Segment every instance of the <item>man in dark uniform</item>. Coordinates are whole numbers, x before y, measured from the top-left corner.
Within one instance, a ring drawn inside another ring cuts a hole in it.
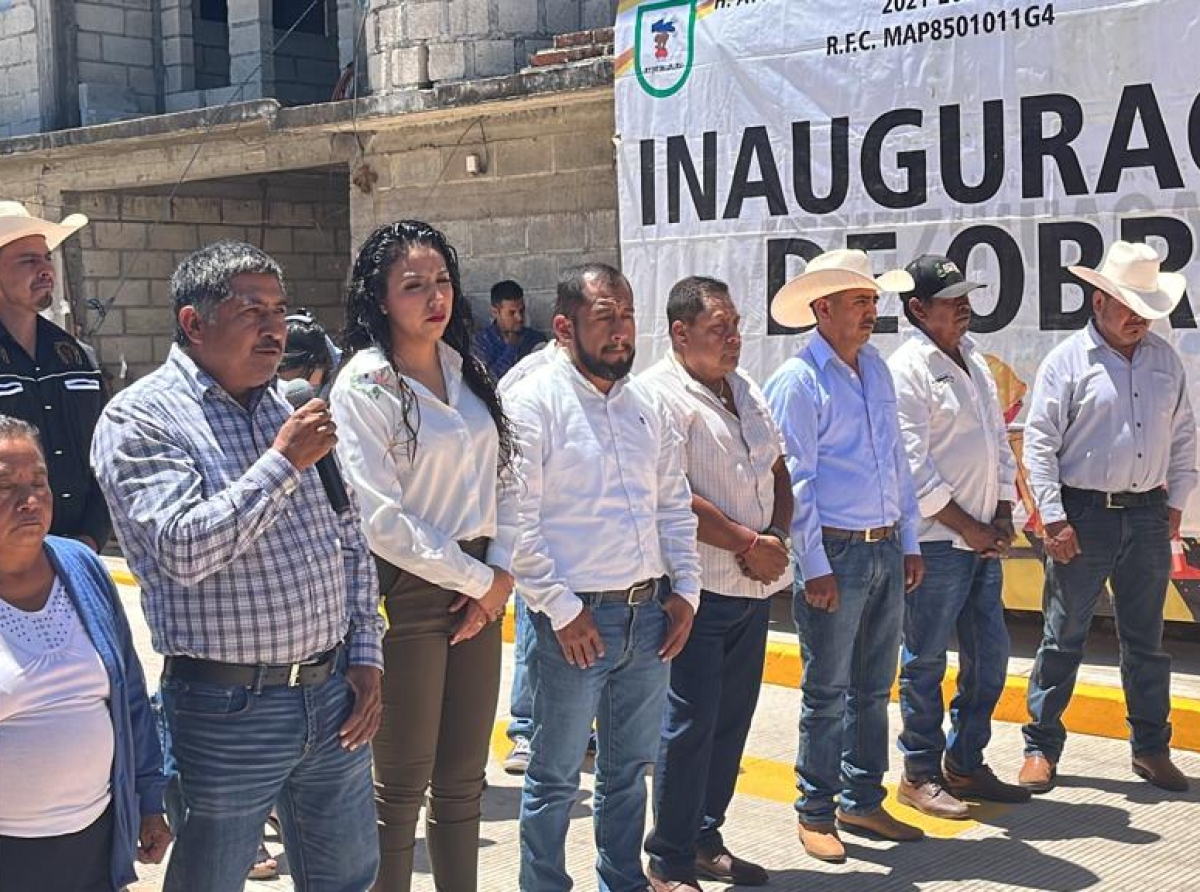
[[[106,543],[111,527],[107,508],[88,461],[93,430],[104,402],[101,375],[75,338],[40,315],[52,303],[55,275],[50,252],[87,222],[87,217],[75,213],[58,224],[32,216],[21,203],[0,200],[0,413],[15,417],[37,426],[42,436],[54,498],[53,534],[79,539],[97,551]]]

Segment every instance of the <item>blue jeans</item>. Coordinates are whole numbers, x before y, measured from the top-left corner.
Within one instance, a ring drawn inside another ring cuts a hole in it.
[[[531,739],[533,729],[532,708],[532,692],[528,677],[527,665],[528,655],[534,645],[536,638],[529,611],[524,600],[518,593],[514,600],[514,623],[515,629],[514,640],[512,688],[510,698],[510,722],[507,729],[507,737],[514,742],[519,738]]]
[[[645,770],[654,760],[660,736],[670,666],[657,656],[668,626],[666,615],[657,599],[632,607],[617,602],[591,605],[593,618],[604,643],[605,655],[589,669],[568,665],[547,616],[531,613],[536,639],[527,663],[532,683],[534,728],[531,759],[526,775],[520,815],[520,889],[524,892],[567,892],[573,883],[565,868],[565,846],[570,810],[574,805],[593,720],[599,730],[593,810],[599,892],[644,892],[647,882],[641,864],[641,841],[645,823]]]
[[[909,779],[922,780],[940,774],[943,753],[952,770],[969,774],[984,764],[983,752],[991,736],[991,716],[1004,688],[1010,641],[1003,617],[1001,564],[998,559],[981,557],[973,552],[953,547],[948,540],[921,544],[925,573],[922,585],[906,596],[900,674],[900,707],[904,725],[898,742],[905,759],[905,769]],[[950,705],[951,730],[948,736],[943,734],[943,697],[941,688],[947,664],[946,652],[952,628],[957,630],[959,645],[957,692]]]
[[[759,695],[770,611],[769,600],[729,597],[704,591],[690,636],[683,650],[671,663],[670,686],[653,782],[655,823],[645,845],[653,872],[662,879],[693,880],[697,850],[719,851],[723,846],[720,830],[735,787],[745,743]]]
[[[808,606],[798,574],[792,606],[799,636],[803,665],[799,747],[796,765],[798,796],[796,808],[803,822],[829,825],[835,817],[835,795],[840,797],[837,807],[850,814],[866,814],[877,810],[886,795],[881,780],[888,766],[888,701],[900,642],[904,592],[902,551],[894,538],[872,543],[827,538],[823,541],[839,590],[839,605],[832,613]]]
[[[1089,627],[1105,580],[1111,583],[1120,655],[1120,668],[1134,755],[1150,755],[1168,751],[1171,736],[1169,687],[1171,659],[1162,649],[1163,615],[1171,561],[1167,505],[1122,509],[1109,509],[1086,503],[1064,491],[1064,507],[1077,536],[1082,552],[1066,565],[1047,559],[1043,598],[1044,632],[1028,685],[1027,703],[1031,721],[1023,727],[1026,753],[1040,753],[1056,763],[1060,758],[1067,734],[1061,718],[1072,695]]]
[[[339,744],[338,730],[351,712],[355,697],[340,668],[321,684],[307,687],[223,687],[165,678],[160,687],[187,814],[178,832],[164,884],[164,892],[232,892],[243,888],[262,836],[262,828],[272,805],[278,806],[289,865],[297,889],[326,892],[362,892],[372,885],[379,863],[370,746],[348,751]]]

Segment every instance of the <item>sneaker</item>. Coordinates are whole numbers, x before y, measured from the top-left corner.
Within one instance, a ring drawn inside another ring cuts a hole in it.
[[[515,737],[512,747],[502,763],[503,770],[510,775],[523,775],[526,771],[530,762],[531,748],[529,739],[522,737]]]

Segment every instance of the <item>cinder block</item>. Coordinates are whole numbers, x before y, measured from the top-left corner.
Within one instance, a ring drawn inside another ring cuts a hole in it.
[[[124,13],[124,29],[126,37],[153,39],[153,17],[151,12],[147,10],[126,9]]]
[[[432,41],[448,34],[449,30],[444,0],[409,0],[404,6],[404,42],[410,43],[420,40]]]
[[[200,247],[196,226],[192,224],[176,224],[153,225],[149,231],[149,247],[157,249],[164,249],[193,251]]]
[[[611,28],[615,24],[618,0],[582,0],[582,11],[580,27],[585,28]]]
[[[120,273],[120,260],[119,253],[109,250],[99,250],[94,249],[82,251],[82,274],[87,279],[96,279],[104,277],[118,277]]]
[[[429,45],[429,71],[431,80],[435,82],[450,80],[458,80],[466,77],[466,53],[470,48],[470,44],[458,43],[439,43]]]
[[[99,249],[118,250],[141,249],[146,247],[147,241],[147,225],[143,222],[115,221],[93,221],[92,228]]]
[[[260,247],[269,254],[284,253],[290,253],[293,249],[293,230],[287,227],[273,224],[267,227],[263,234],[263,242]]]
[[[507,217],[475,221],[470,223],[471,238],[474,257],[494,255],[507,256],[525,253],[529,246],[527,239],[527,219],[523,217]]]
[[[77,33],[77,53],[80,60],[97,62],[102,60],[101,35],[93,32],[82,32]]]
[[[171,253],[164,251],[123,251],[121,262],[123,275],[129,278],[149,279],[160,278],[166,279],[171,276],[177,265],[175,259]]]
[[[128,67],[124,65],[105,62],[97,62],[79,61],[80,84],[105,85],[119,87],[128,87]]]
[[[148,66],[153,64],[152,45],[151,40],[147,39],[104,34],[101,39],[103,61],[125,65]]]
[[[545,33],[553,35],[575,32],[581,29],[581,8],[579,0],[560,0],[560,2],[551,2],[546,4],[544,28]]]
[[[494,144],[496,160],[496,172],[497,177],[517,176],[535,174],[550,174],[553,169],[553,139],[546,137],[500,141]]]
[[[615,164],[615,152],[611,139],[611,133],[598,130],[589,130],[575,134],[562,134],[554,136],[554,171],[564,171],[597,167],[604,168],[612,168]]]
[[[585,217],[578,214],[558,214],[530,217],[528,223],[528,239],[531,249],[537,251],[571,251],[582,253],[586,250],[587,229]]]
[[[498,0],[497,7],[497,26],[500,33],[520,35],[538,33],[538,4],[529,0]]]
[[[0,17],[0,35],[6,38],[34,32],[35,28],[35,14],[31,4],[26,4],[10,6]]]
[[[473,43],[472,48],[474,63],[474,77],[488,77],[509,74],[517,70],[515,46],[513,40],[478,40]]]
[[[129,308],[124,310],[124,333],[132,335],[142,335],[165,334],[173,329],[173,321],[169,314],[163,312],[162,308],[152,307],[146,308]]]
[[[250,242],[252,237],[249,230],[245,227],[228,225],[217,223],[219,217],[214,217],[211,225],[197,225],[197,247],[201,247],[218,241],[227,240]],[[256,239],[258,230],[254,229]]]
[[[103,34],[118,35],[124,35],[124,18],[119,12],[115,12],[111,6],[98,3],[77,2],[75,6],[76,26],[80,31],[89,31]]]
[[[586,250],[590,252],[595,251],[601,251],[615,254],[618,249],[619,241],[619,232],[617,211],[612,209],[590,211],[585,215],[587,232],[586,243]]]

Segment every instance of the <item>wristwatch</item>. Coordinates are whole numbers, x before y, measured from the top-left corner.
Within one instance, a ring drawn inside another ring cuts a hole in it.
[[[777,526],[772,525],[763,530],[762,535],[768,535],[778,538],[785,548],[791,549],[791,538],[788,532]]]

